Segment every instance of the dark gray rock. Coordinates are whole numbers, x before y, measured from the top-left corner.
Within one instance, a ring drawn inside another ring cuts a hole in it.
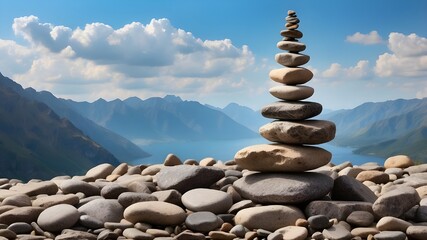
[[[332,223],[329,222],[329,218],[327,216],[323,215],[313,215],[315,216],[310,216],[307,220],[309,224],[310,227],[315,230],[322,230],[331,227]]]
[[[59,185],[59,187],[62,191],[62,192],[66,194],[69,193],[76,193],[80,192],[85,194],[86,197],[90,196],[99,195],[101,190],[97,187],[86,182],[79,180],[73,179],[69,179],[71,180],[66,180]]]
[[[303,120],[314,117],[318,115],[322,112],[322,105],[318,103],[312,102],[303,101],[293,102],[280,101],[278,102],[272,103],[262,108],[261,112],[264,117],[269,118],[284,120]]]
[[[352,212],[357,211],[365,211],[372,212],[372,204],[368,202],[348,201],[311,201],[305,209],[305,213],[307,217],[318,215],[326,215],[329,219],[336,218],[339,220],[345,220]]]
[[[376,200],[372,206],[374,213],[380,217],[389,216],[399,217],[414,206],[420,202],[420,198],[418,194],[413,187],[401,187],[400,188],[387,192],[381,196]]]
[[[333,180],[329,177],[323,174],[308,172],[304,172],[302,173],[263,173],[251,174],[236,181],[233,185],[242,197],[246,198],[258,203],[269,204],[293,204],[311,201],[316,199],[320,199],[330,192],[333,186]]]
[[[129,189],[120,185],[116,183],[110,183],[112,184],[108,184],[102,188],[100,193],[102,197],[106,198],[107,199],[117,199],[120,194],[125,192],[129,191]]]
[[[174,189],[180,192],[180,193],[184,193],[192,189],[197,188],[207,188],[225,176],[224,171],[218,168],[214,167],[206,167],[186,165],[179,165],[181,166],[164,167],[157,175],[157,183],[159,187],[163,190],[170,189]]]
[[[405,240],[406,238],[406,234],[400,231],[383,231],[379,233],[374,235],[374,239],[377,240]]]
[[[151,195],[151,194],[146,193],[130,192],[125,192],[119,195],[118,198],[118,202],[125,208],[133,204],[138,202],[149,201],[157,201],[157,199],[156,197]]]
[[[354,226],[361,227],[367,227],[372,225],[374,221],[374,217],[372,213],[365,211],[354,211],[347,217],[346,222]]]
[[[202,212],[191,213],[193,214],[188,215],[185,221],[186,226],[191,230],[198,232],[208,232],[214,230],[222,225],[223,221],[214,214],[210,212],[204,211],[200,211]]]
[[[17,234],[27,234],[32,232],[33,228],[30,224],[23,222],[16,222],[18,223],[13,223],[6,228],[16,233]]]
[[[365,185],[353,178],[346,175],[344,175],[339,177],[334,180],[334,186],[331,193],[332,200],[353,201],[361,201],[373,203],[377,200],[377,196]]]

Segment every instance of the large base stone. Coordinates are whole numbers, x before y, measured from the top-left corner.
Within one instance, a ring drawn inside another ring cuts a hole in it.
[[[302,173],[258,173],[246,176],[234,182],[233,187],[239,192],[242,197],[246,198],[258,203],[267,204],[294,204],[308,202],[316,199],[320,199],[330,192],[333,186],[333,180],[328,176],[319,173],[307,172]]]
[[[279,144],[261,144],[247,147],[237,152],[235,158],[236,163],[241,167],[249,170],[267,172],[302,172],[323,166],[331,161],[332,154],[326,150],[318,147],[308,146],[302,146]]]

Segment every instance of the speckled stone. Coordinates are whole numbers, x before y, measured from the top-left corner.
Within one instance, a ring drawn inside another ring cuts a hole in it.
[[[269,118],[284,120],[303,120],[314,117],[318,115],[322,112],[322,105],[318,103],[314,102],[301,101],[295,102],[280,101],[278,102],[272,103],[262,108],[261,112],[264,117]]]

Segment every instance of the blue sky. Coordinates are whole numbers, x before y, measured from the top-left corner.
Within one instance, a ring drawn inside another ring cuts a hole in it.
[[[203,1],[197,0],[174,1],[170,0],[142,1],[80,1],[28,1],[18,0],[10,1],[0,0],[0,72],[18,82],[25,87],[52,91],[56,96],[82,101],[93,101],[101,97],[108,100],[137,96],[141,98],[171,94],[221,107],[233,101],[256,109],[275,100],[267,91],[276,84],[268,78],[268,71],[282,66],[274,62],[274,55],[280,51],[275,45],[282,37],[278,34],[284,27],[284,18],[288,9],[296,10],[301,21],[299,29],[305,34],[301,41],[308,46],[303,53],[311,56],[311,61],[304,66],[314,71],[315,78],[306,84],[315,88],[315,95],[309,100],[321,102],[328,109],[351,108],[368,101],[381,101],[400,98],[422,98],[427,96],[427,2],[422,0],[333,1],[283,0],[256,1],[230,0]]]

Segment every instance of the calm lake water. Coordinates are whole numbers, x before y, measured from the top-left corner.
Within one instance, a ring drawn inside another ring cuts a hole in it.
[[[244,147],[256,144],[268,143],[269,142],[262,138],[256,138],[252,139],[246,139],[214,141],[179,142],[171,142],[148,144],[138,144],[142,149],[152,155],[151,157],[137,160],[132,163],[135,164],[151,164],[162,163],[166,156],[170,153],[177,155],[181,160],[192,159],[200,160],[206,157],[213,157],[214,159],[226,161],[233,159],[235,153]],[[320,145],[317,145],[329,151],[333,154],[332,161],[333,163],[338,164],[347,161],[351,161],[353,165],[359,165],[368,162],[376,162],[383,165],[385,159],[371,156],[367,156],[355,154],[352,152],[353,148],[340,147],[329,144],[324,144]]]

